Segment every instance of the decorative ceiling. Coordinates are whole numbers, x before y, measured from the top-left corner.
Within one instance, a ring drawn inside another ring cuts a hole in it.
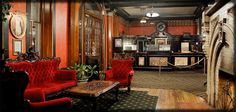
[[[201,16],[202,11],[203,11],[208,4],[210,4],[214,3],[214,0],[108,0],[106,7],[111,11],[113,11],[117,13],[115,14],[122,16],[124,19],[129,20],[138,20],[141,18],[145,17],[145,15],[146,13],[151,11],[151,10],[160,14],[160,16],[153,18],[149,18],[152,19],[195,19]]]

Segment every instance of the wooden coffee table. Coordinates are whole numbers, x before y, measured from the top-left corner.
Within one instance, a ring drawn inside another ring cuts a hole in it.
[[[89,99],[91,100],[93,104],[92,111],[95,111],[96,109],[96,101],[98,97],[106,93],[111,90],[115,89],[116,90],[115,95],[115,100],[118,101],[119,82],[107,81],[96,80],[96,81],[87,82],[87,83],[73,87],[65,91],[66,94],[72,97],[80,98],[82,99],[84,98]]]

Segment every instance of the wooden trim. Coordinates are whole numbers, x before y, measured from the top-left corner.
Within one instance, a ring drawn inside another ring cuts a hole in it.
[[[68,32],[68,65],[72,65],[76,63],[78,63],[79,59],[79,50],[80,42],[79,37],[80,39],[79,30],[79,15],[80,3],[75,0],[72,0],[68,3],[69,7],[68,5],[69,10],[68,17],[69,15],[68,19],[68,23],[69,27]]]
[[[31,29],[31,24],[30,20],[31,16],[31,2],[26,2],[26,10],[27,14],[26,19],[27,17],[26,22],[26,32],[31,32],[30,29],[31,31],[30,27]],[[26,33],[26,49],[28,50],[31,46],[31,34],[30,33]]]
[[[3,41],[3,34],[2,30],[3,24],[2,26],[2,21],[0,21],[0,50],[2,50],[3,46],[2,39]],[[3,58],[1,53],[0,56],[0,60],[4,59]]]
[[[102,17],[97,16],[87,11],[84,11],[84,13],[90,15],[88,16],[92,16],[92,17],[97,19],[102,20]]]
[[[2,29],[3,33],[2,31],[3,35],[3,39],[2,37],[3,41],[3,45],[4,44],[2,47],[7,50],[8,53],[5,53],[5,56],[8,57],[9,57],[9,26],[8,28],[9,24],[9,21],[6,21],[2,23]]]
[[[52,9],[52,16],[53,14],[52,19],[52,37],[53,51],[53,57],[56,57],[56,0],[52,0],[53,4],[52,2],[53,11]]]
[[[112,58],[112,48],[113,44],[112,44],[113,30],[114,29],[113,25],[114,19],[113,21],[113,16],[108,16],[108,39],[107,37],[108,41],[108,44],[107,42],[108,46],[106,47],[108,47],[107,51],[108,49],[107,53],[108,51],[108,66],[106,67],[110,67],[111,66]]]
[[[214,4],[211,8],[207,10],[206,15],[209,16],[213,15],[213,14],[226,4],[231,0],[220,0]]]
[[[52,11],[53,7],[52,2],[49,2],[45,0],[41,2],[41,20],[42,24],[41,29],[42,27],[41,32],[41,53],[40,51],[41,57],[53,57],[53,53],[52,49],[53,51],[52,36]]]

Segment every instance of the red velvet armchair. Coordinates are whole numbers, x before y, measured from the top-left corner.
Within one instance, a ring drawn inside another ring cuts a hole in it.
[[[0,104],[0,112],[61,112],[68,111],[71,107],[71,99],[69,98],[60,98],[52,100],[46,101],[45,98],[44,92],[40,89],[34,89],[25,91],[26,88],[29,80],[28,74],[24,72],[20,71],[18,72],[12,72],[0,74],[0,99],[1,97]]]
[[[27,110],[30,112],[60,112],[64,112],[69,111],[72,106],[71,102],[72,102],[70,98],[65,98],[67,97],[55,99],[46,101],[45,94],[42,89],[31,89],[33,90],[28,89],[25,93],[24,95],[26,100],[27,98],[28,100],[28,105]]]
[[[120,87],[122,88],[126,87],[128,88],[128,92],[130,92],[130,89],[132,77],[134,75],[134,71],[132,65],[133,67],[133,60],[112,60],[112,69],[107,71],[106,72],[106,80],[115,81],[121,82],[120,83]]]

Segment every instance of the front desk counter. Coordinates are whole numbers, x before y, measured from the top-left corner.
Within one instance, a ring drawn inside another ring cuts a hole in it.
[[[133,55],[135,59],[134,68],[137,69],[148,69],[146,70],[153,69],[164,69],[168,70],[175,69],[194,68],[198,67],[203,67],[204,63],[204,54],[202,53],[192,53],[194,52],[188,53],[172,53],[168,51],[158,51],[154,52],[139,52],[134,55]]]

